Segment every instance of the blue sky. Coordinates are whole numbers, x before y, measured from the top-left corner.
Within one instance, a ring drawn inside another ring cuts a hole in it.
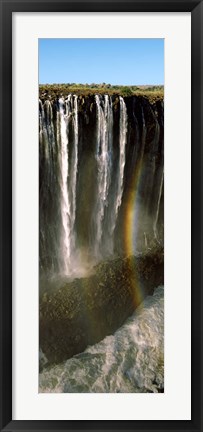
[[[39,39],[39,84],[52,83],[80,83],[84,84],[99,83],[105,82],[105,83],[125,85],[164,84],[164,39]]]

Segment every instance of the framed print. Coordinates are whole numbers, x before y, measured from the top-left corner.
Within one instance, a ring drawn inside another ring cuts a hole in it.
[[[1,430],[151,430],[202,430],[202,366],[202,332],[201,260],[202,256],[201,219],[201,188],[202,32],[202,1],[122,2],[26,2],[1,0],[2,141],[1,146],[1,246],[1,304],[2,310],[1,333]]]

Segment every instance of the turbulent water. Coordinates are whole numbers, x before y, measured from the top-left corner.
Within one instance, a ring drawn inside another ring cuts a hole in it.
[[[95,345],[87,348],[84,352],[68,360],[64,363],[43,371],[39,377],[39,392],[75,392],[114,393],[118,392],[125,393],[131,392],[136,393],[163,392],[164,388],[164,288],[161,286],[155,289],[154,296],[147,296],[144,301],[129,319],[125,322],[123,326],[112,335],[107,337]]]

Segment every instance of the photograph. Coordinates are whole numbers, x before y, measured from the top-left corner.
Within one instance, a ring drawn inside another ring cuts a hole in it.
[[[164,393],[164,39],[160,38],[57,38],[39,38],[38,43],[39,131],[39,171],[38,175],[39,205],[39,334],[39,393]]]
[[[109,2],[63,0],[59,2],[48,0],[16,1],[0,0],[2,16],[1,53],[1,119],[2,125],[0,205],[2,209],[1,252],[2,281],[1,286],[1,372],[0,431],[58,431],[136,431],[203,432],[202,399],[202,291],[202,150],[202,92],[203,0],[168,0],[159,2],[144,0]]]

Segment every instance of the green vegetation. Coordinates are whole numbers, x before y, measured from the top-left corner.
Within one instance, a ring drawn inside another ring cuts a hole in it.
[[[163,99],[164,93],[164,86],[146,86],[148,85],[138,86],[134,85],[130,86],[114,85],[104,83],[98,84],[95,83],[89,84],[64,83],[62,84],[45,84],[39,85],[39,93],[40,97],[45,97],[49,96],[52,98],[59,96],[65,96],[70,93],[79,94],[85,96],[100,93],[98,94],[120,95],[125,97],[133,95],[142,96],[147,97],[150,101],[155,102],[159,99]]]

